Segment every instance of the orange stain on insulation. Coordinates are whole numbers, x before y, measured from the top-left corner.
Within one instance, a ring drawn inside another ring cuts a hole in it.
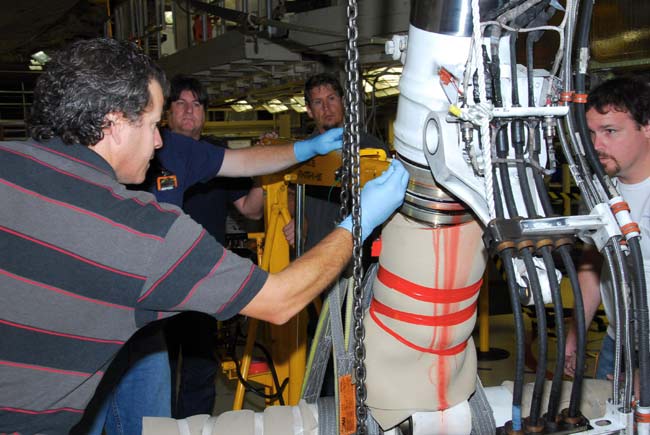
[[[461,244],[461,226],[456,225],[444,228],[432,229],[431,233],[434,256],[434,260],[438,263],[433,268],[435,286],[444,289],[453,289],[458,287],[457,282],[467,282],[469,267],[461,272],[459,255]],[[449,381],[449,356],[438,356],[437,365],[433,364],[429,371],[430,382],[438,384],[437,392],[440,409],[447,409],[449,405],[446,395],[447,388]],[[433,327],[431,340],[429,347],[433,350],[434,344],[437,349],[450,347],[452,332],[451,327]],[[458,309],[458,304],[433,304],[433,315],[441,315],[448,314]],[[436,383],[431,377],[436,376]],[[457,276],[460,272],[464,276]]]

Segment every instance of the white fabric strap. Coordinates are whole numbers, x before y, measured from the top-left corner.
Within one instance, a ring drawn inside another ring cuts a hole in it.
[[[254,434],[257,435],[263,435],[264,431],[264,417],[263,413],[257,413],[257,411],[254,415]]]
[[[217,417],[209,417],[204,423],[203,427],[202,428],[201,435],[212,435],[217,421]]]
[[[292,406],[291,408],[293,420],[293,434],[297,435],[301,435],[304,434],[303,422],[302,420],[301,411],[299,407],[297,406]]]
[[[179,432],[180,435],[191,435],[190,429],[189,426],[187,419],[180,419],[176,421]]]

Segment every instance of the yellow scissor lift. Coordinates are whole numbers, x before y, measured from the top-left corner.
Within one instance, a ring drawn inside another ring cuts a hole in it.
[[[323,156],[319,156],[280,173],[262,177],[262,183],[265,194],[265,207],[264,211],[265,233],[249,233],[249,238],[257,241],[258,266],[271,273],[279,272],[290,263],[290,248],[281,229],[292,219],[288,206],[289,184],[325,186],[340,186],[337,176],[341,167],[341,152],[333,152]],[[281,326],[270,325],[271,352],[278,380],[288,379],[289,383],[283,391],[284,404],[295,405],[299,402],[305,371],[307,348],[307,310],[303,310],[286,324]],[[251,370],[252,354],[259,322],[255,319],[250,319],[244,353],[240,363],[240,370],[243,378],[263,385],[267,395],[275,393],[275,386],[267,367],[263,370]],[[362,149],[360,155],[360,181],[363,186],[366,181],[378,177],[389,165],[385,151],[378,149]],[[244,385],[238,381],[233,407],[233,411],[242,409],[245,391]],[[235,361],[225,361],[222,365],[222,370],[232,379],[237,379]],[[280,402],[267,400],[267,405],[275,405]],[[268,145],[272,146],[282,142],[275,140]]]

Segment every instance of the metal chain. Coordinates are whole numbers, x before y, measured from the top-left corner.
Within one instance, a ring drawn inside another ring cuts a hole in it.
[[[350,193],[352,201],[352,225],[354,242],[353,247],[353,286],[354,306],[353,310],[355,343],[354,354],[354,370],[356,390],[357,435],[366,435],[366,426],[367,410],[365,402],[367,397],[365,385],[366,375],[364,362],[365,356],[363,319],[364,315],[362,277],[363,273],[362,262],[362,240],[360,196],[359,117],[360,108],[358,60],[359,56],[357,47],[358,31],[357,22],[358,10],[356,0],[349,0],[347,9],[348,23],[347,31],[348,41],[346,48],[347,59],[346,64],[347,83],[346,88],[346,122],[345,146],[348,152],[348,170]]]

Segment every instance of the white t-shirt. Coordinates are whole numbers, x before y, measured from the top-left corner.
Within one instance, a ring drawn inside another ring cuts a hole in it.
[[[616,179],[612,179],[621,195],[628,204],[630,208],[631,218],[638,223],[641,231],[641,238],[640,242],[643,258],[646,281],[650,289],[650,178],[636,184],[624,184]],[[613,294],[609,273],[607,267],[603,267],[601,274],[601,292],[602,300],[609,323],[607,332],[613,339],[614,335],[614,327],[616,316]],[[648,297],[650,302],[650,291]]]

